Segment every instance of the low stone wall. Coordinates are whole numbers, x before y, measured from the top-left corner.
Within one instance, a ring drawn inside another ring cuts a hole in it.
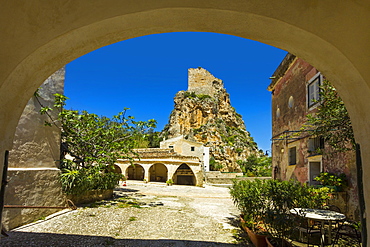
[[[59,181],[60,170],[56,168],[8,168],[8,180],[9,182],[6,188],[4,201],[5,205],[41,206],[66,206],[66,198],[62,191],[61,185]],[[4,208],[3,215],[3,222],[5,229],[9,230],[28,223],[32,222],[61,210],[62,209],[32,208]]]
[[[110,199],[113,197],[113,189],[108,189],[110,190],[97,190],[89,191],[83,194],[79,195],[68,195],[67,198],[71,200],[74,204],[85,204],[90,203],[101,200]]]
[[[345,214],[347,218],[352,219],[350,220],[358,221],[360,220],[359,216],[358,205],[354,205],[354,203],[353,202],[349,200],[349,193],[346,191],[342,192],[334,192],[330,193],[330,198],[327,202],[328,205],[333,205],[339,208],[341,213]]]
[[[206,179],[206,183],[209,184],[229,184],[231,185],[233,180],[235,179],[240,180],[253,180],[257,178],[260,179],[271,179],[271,177],[242,177],[243,175],[243,173],[223,173],[219,171],[211,171],[205,173]]]

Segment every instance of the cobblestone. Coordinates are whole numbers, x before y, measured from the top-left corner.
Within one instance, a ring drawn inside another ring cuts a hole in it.
[[[136,246],[249,246],[240,239],[242,233],[238,225],[238,211],[233,204],[227,188],[207,186],[203,188],[191,186],[169,186],[159,183],[147,183],[128,181],[126,186],[120,186],[115,192],[116,199],[83,206],[73,211],[66,211],[57,216],[9,231],[9,237],[1,239],[0,246]]]

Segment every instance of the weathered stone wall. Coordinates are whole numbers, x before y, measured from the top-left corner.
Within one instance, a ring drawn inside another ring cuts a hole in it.
[[[55,93],[63,94],[64,88],[65,69],[62,68],[49,77],[40,88],[38,92],[40,104],[36,98],[32,97],[25,108],[18,124],[14,140],[14,145],[9,155],[9,166],[8,177],[9,183],[6,188],[5,201],[5,205],[46,206],[65,206],[65,199],[59,182],[60,136],[60,129],[54,125],[50,127],[44,125],[45,120],[50,122],[49,116],[40,114],[41,103],[44,106],[53,107]],[[5,209],[3,215],[4,224],[7,229],[11,229],[20,225],[28,223],[58,211],[55,209]],[[54,120],[57,116],[57,112],[55,111],[50,113]]]
[[[316,74],[318,71],[302,59],[297,59],[292,55],[285,58],[289,63],[282,62],[283,68],[281,74],[275,75],[276,83],[272,92],[272,131],[273,141],[272,145],[273,159],[273,166],[278,167],[274,170],[276,177],[285,180],[296,179],[304,184],[307,180],[307,160],[303,157],[307,157],[307,139],[296,140],[298,136],[294,136],[294,132],[283,132],[288,131],[298,131],[306,121],[307,110],[306,97],[306,83],[309,79],[306,75]],[[288,148],[293,145],[297,147],[297,163],[294,165],[289,165],[288,158]],[[293,101],[293,106],[289,108],[289,99],[292,95]],[[286,135],[290,138],[285,138]]]
[[[345,214],[349,217],[358,219],[358,202],[357,177],[355,153],[351,151],[342,153],[333,153],[329,145],[325,143],[324,148],[325,152],[321,154],[309,151],[309,145],[310,133],[297,133],[307,120],[307,114],[314,114],[317,110],[316,106],[308,108],[307,103],[307,82],[318,73],[317,69],[303,60],[289,53],[274,74],[274,78],[269,88],[272,92],[272,130],[273,134],[272,153],[273,174],[275,178],[285,180],[294,179],[302,183],[310,183],[310,177],[315,177],[315,175],[310,173],[310,166],[314,163],[320,163],[320,168],[322,172],[329,172],[337,174],[345,173],[348,179],[349,185],[345,193],[345,198],[342,194],[340,198],[328,202],[334,204],[342,209]],[[289,165],[289,148],[296,147],[296,163]],[[289,98],[293,98],[293,104],[289,104]]]
[[[111,199],[113,196],[113,189],[104,189],[106,190],[101,189],[100,190],[96,190],[88,191],[80,195],[68,195],[67,198],[69,199],[77,205],[80,204],[84,204],[91,203],[96,201],[103,200]]]
[[[26,106],[20,119],[19,119],[12,149],[9,156],[9,167],[19,167],[23,168],[30,167],[58,167],[58,162],[60,158],[60,129],[53,125],[50,127],[44,126],[45,121],[51,121],[47,115],[41,115],[40,112],[41,107],[36,97],[32,97]],[[49,77],[42,85],[38,91],[40,103],[45,106],[53,107],[55,93],[63,94],[64,88],[65,69],[62,68]],[[56,111],[51,111],[50,113],[53,118],[56,119],[58,112]]]
[[[192,68],[188,69],[188,91],[190,92],[194,92],[197,94],[204,94],[208,95],[213,96],[217,93],[217,91],[223,88],[223,81],[215,77],[209,72],[203,68],[198,67],[200,68]]]
[[[222,173],[219,171],[211,171],[205,173],[205,180],[207,184],[221,185],[225,185],[230,186],[233,184],[233,180],[245,180],[264,179],[271,179],[271,177],[243,177],[243,173]]]
[[[348,152],[334,153],[329,152],[323,155],[324,171],[327,172],[331,172],[335,174],[339,174],[344,173],[347,177],[348,186],[345,190],[345,192],[338,193],[331,199],[330,203],[335,205],[341,208],[342,212],[352,219],[359,220],[359,200],[357,178],[356,155],[355,151],[346,151]],[[325,147],[329,150],[330,150],[330,147]]]
[[[172,147],[176,153],[186,156],[193,156],[198,157],[202,162],[203,160],[204,148],[203,143],[193,141],[185,140],[183,136],[182,135],[177,137],[166,140],[160,142],[160,147],[163,148],[167,148]]]
[[[9,184],[6,188],[5,201],[5,205],[45,206],[66,206],[66,201],[61,189],[61,186],[59,182],[59,178],[60,170],[56,168],[9,168],[8,173]],[[42,217],[45,217],[62,209],[46,209],[38,208],[40,209],[22,208],[5,208],[3,214],[3,223],[6,229],[11,229],[34,221]]]

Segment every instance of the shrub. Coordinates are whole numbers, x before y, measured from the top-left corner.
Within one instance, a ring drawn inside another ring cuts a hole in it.
[[[343,173],[339,175],[338,175],[331,173],[325,172],[321,172],[320,175],[314,178],[315,180],[320,182],[322,185],[327,186],[336,186],[342,188],[346,187],[347,185],[347,179],[345,174]]]
[[[118,184],[120,180],[124,178],[124,175],[119,173],[115,173],[107,169],[107,166],[100,166],[96,165],[95,167],[75,169],[62,169],[62,173],[60,177],[61,182],[63,191],[68,194],[78,195],[90,190],[107,189],[111,189],[115,188]]]
[[[184,98],[195,98],[196,96],[195,92],[193,92],[185,91],[184,94]]]
[[[269,234],[275,237],[279,237],[284,234],[289,230],[289,222],[284,221],[290,209],[298,207],[305,208],[322,208],[328,198],[329,189],[319,189],[306,185],[302,185],[296,181],[263,180],[256,179],[254,180],[233,180],[233,186],[229,189],[234,202],[243,215],[248,227],[255,231],[258,230],[258,226],[263,224],[265,229],[269,230]]]
[[[245,176],[269,177],[272,175],[272,158],[267,156],[258,157],[254,154],[253,154],[249,156],[248,157],[245,161],[241,160],[237,160],[237,163],[240,167]]]
[[[212,171],[218,171],[222,169],[223,167],[223,165],[218,162],[215,161],[214,157],[211,157],[209,161],[210,169]]]
[[[243,216],[246,223],[247,227],[256,232],[258,232],[258,227],[262,221],[264,217],[265,213],[265,204],[263,195],[265,194],[264,190],[266,189],[262,180],[247,181],[245,180],[240,181],[234,180],[233,185],[230,189],[230,193],[232,197],[234,202],[240,211]]]
[[[208,99],[206,98],[211,98],[211,96],[209,95],[204,94],[203,94],[196,95],[197,98],[201,100]]]

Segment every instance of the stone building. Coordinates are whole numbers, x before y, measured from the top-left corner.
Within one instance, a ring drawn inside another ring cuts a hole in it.
[[[189,68],[188,71],[188,90],[189,92],[193,92],[197,94],[201,94],[208,95],[214,97],[218,92],[218,91],[223,89],[224,87],[223,81],[215,77],[208,71],[203,68],[199,67],[197,68]],[[229,102],[229,100],[227,97],[227,101]]]
[[[139,158],[135,159],[132,164],[129,160],[120,160],[115,164],[120,168],[122,173],[130,180],[144,180],[148,182],[165,182],[171,178],[175,184],[186,185],[190,185],[203,186],[203,166],[204,168],[203,157],[208,149],[204,147],[201,143],[185,140],[182,136],[181,136],[160,142],[160,148],[135,149],[134,151],[138,154]]]
[[[60,129],[55,126],[45,126],[44,121],[50,121],[47,115],[40,115],[41,104],[44,106],[53,107],[55,93],[63,94],[64,88],[65,69],[62,68],[49,77],[38,90],[39,97],[32,97],[23,111],[21,118],[19,120],[14,139],[13,148],[9,153],[8,173],[7,173],[9,182],[5,190],[5,196],[4,201],[5,205],[41,206],[45,207],[52,206],[65,206],[66,200],[59,182],[60,138]],[[11,229],[16,227],[36,220],[56,212],[59,209],[45,208],[5,208],[3,212],[3,223],[6,228]],[[55,120],[57,112],[49,112]]]
[[[318,185],[314,178],[322,172],[330,172],[336,174],[345,173],[347,177],[349,186],[344,192],[337,192],[329,203],[339,206],[343,212],[348,216],[354,218],[358,218],[358,195],[357,188],[356,155],[354,151],[350,151],[339,153],[330,152],[330,146],[324,142],[322,138],[316,136],[312,136],[307,132],[300,132],[301,127],[307,122],[306,115],[315,112],[320,104],[319,99],[319,88],[323,81],[324,77],[318,70],[308,63],[301,59],[291,54],[287,54],[272,76],[272,81],[268,88],[272,93],[272,155],[273,177],[277,179],[287,180],[292,179],[312,185]],[[317,152],[322,149],[325,152]]]

